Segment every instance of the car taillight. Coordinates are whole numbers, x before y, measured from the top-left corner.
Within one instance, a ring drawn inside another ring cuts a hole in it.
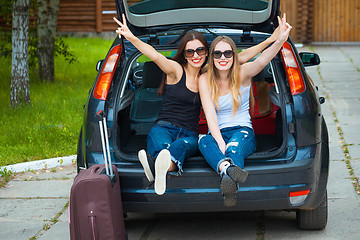
[[[292,192],[289,193],[289,199],[291,204],[293,205],[297,205],[305,201],[305,200],[309,194],[310,193],[310,189],[307,190]]]
[[[98,80],[94,90],[94,97],[101,100],[106,100],[107,96],[115,71],[115,69],[117,65],[121,55],[122,47],[121,45],[117,45],[111,49],[106,60],[103,68],[98,78]]]
[[[294,95],[301,93],[305,91],[305,85],[303,77],[300,69],[292,49],[291,45],[287,42],[285,42],[281,50],[281,54],[283,61],[283,62],[288,80],[290,86],[291,94]]]

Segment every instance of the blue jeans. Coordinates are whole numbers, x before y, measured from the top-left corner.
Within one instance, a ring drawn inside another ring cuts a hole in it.
[[[177,127],[169,125],[163,125],[157,124],[153,127],[152,127],[147,137],[147,152],[154,158],[156,158],[160,151],[164,149],[168,149],[171,155],[171,160],[177,164],[178,170],[176,175],[180,175],[182,171],[182,167],[185,159],[192,156],[196,155],[198,152],[198,135],[193,132],[180,127]]]
[[[255,151],[256,147],[256,140],[255,135],[253,129],[246,127],[237,126],[235,127],[230,127],[221,129],[221,133],[224,140],[226,144],[226,148],[225,155],[221,152],[215,139],[210,135],[205,135],[199,139],[199,148],[204,157],[209,164],[215,171],[219,173],[219,166],[223,161],[231,159],[231,163],[244,169],[244,159]]]

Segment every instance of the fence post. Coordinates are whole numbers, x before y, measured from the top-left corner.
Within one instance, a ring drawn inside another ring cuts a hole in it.
[[[96,0],[96,32],[100,33],[101,31],[102,33],[102,0]]]

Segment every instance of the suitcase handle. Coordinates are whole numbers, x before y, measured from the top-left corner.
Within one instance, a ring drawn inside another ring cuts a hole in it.
[[[99,171],[100,167],[101,166],[98,166],[94,168],[91,168],[91,172],[89,173],[93,174]]]
[[[115,174],[111,175],[106,174],[106,170],[105,168],[99,173],[102,174],[107,175],[109,177],[112,187],[113,187],[115,183],[116,183],[118,179],[116,175]]]
[[[103,111],[101,110],[97,112],[96,116],[99,121],[100,132],[101,140],[103,151],[104,161],[107,175],[111,176],[113,175],[113,171],[112,167],[111,158],[109,147],[109,142],[108,138],[107,125],[105,115]]]

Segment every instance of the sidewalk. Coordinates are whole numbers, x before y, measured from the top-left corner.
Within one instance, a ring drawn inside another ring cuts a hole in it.
[[[76,164],[71,164],[66,166],[53,168],[53,170],[35,170],[17,174],[15,179],[10,181],[5,188],[0,189],[0,239],[5,240],[20,240],[24,239],[28,240],[32,237],[43,234],[39,239],[69,239],[68,220],[68,212],[67,207],[70,190],[73,180],[76,175]],[[48,235],[53,233],[53,237]]]
[[[126,221],[127,229],[130,239],[218,239],[216,238],[238,239],[241,233],[244,239],[257,239],[258,232],[264,231],[263,236],[267,239],[287,239],[291,238],[304,239],[360,239],[359,227],[360,197],[355,191],[360,175],[360,101],[360,47],[352,46],[345,47],[337,46],[312,46],[297,49],[299,52],[306,51],[313,51],[319,54],[322,62],[319,67],[308,67],[307,71],[319,89],[320,96],[326,97],[326,102],[322,106],[323,114],[326,120],[330,137],[330,173],[328,193],[329,197],[329,220],[327,228],[323,231],[299,231],[294,224],[294,213],[279,212],[262,214],[256,213],[245,213],[239,217],[239,213],[217,214],[190,215],[167,215],[162,220],[162,215],[144,214],[130,214]],[[39,170],[17,174],[15,179],[10,181],[5,188],[0,189],[0,239],[5,240],[39,239],[64,240],[69,239],[68,214],[67,206],[71,185],[76,173],[76,168],[74,164],[56,168],[56,170]],[[229,215],[233,219],[240,219],[236,224],[228,219]],[[230,225],[231,231],[226,231]],[[213,231],[219,229],[218,233]]]
[[[330,160],[344,160],[349,172],[353,172],[350,177],[358,179],[353,183],[359,185],[358,180],[360,176],[360,138],[359,134],[360,130],[360,61],[360,46],[348,46],[344,47],[338,46],[313,46],[311,49],[318,53],[322,61],[319,67],[310,67],[306,69],[308,73],[319,88],[319,95],[326,97],[326,102],[322,106],[322,110],[325,117],[330,135]]]

